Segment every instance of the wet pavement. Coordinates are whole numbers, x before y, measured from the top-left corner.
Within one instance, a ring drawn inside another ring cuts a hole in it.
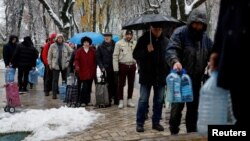
[[[98,109],[93,106],[86,107],[86,109],[91,111],[94,110],[105,115],[99,119],[87,129],[81,132],[75,133],[71,133],[66,136],[62,138],[55,139],[52,141],[95,141],[93,140],[102,141],[117,141],[126,140],[159,141],[163,141],[167,140],[172,141],[204,141],[208,139],[195,133],[186,134],[184,120],[182,120],[180,134],[172,136],[168,128],[169,115],[170,109],[168,108],[163,108],[163,114],[161,123],[164,127],[166,131],[160,132],[152,129],[151,121],[152,109],[150,109],[149,118],[145,123],[145,133],[138,133],[135,131],[136,123],[136,108],[130,108],[126,107],[126,99],[125,102],[125,108],[119,110],[116,105],[109,108]],[[29,93],[20,95],[22,106],[16,109],[18,113],[26,109],[43,109],[56,108],[66,105],[60,99],[54,100],[52,99],[52,95],[45,97],[43,91],[43,83],[42,78],[39,78],[39,83],[33,89],[29,89]],[[6,103],[5,92],[4,88],[0,88],[0,115],[3,110],[2,110]],[[136,81],[133,98],[133,100],[137,106],[139,92],[138,75]],[[0,70],[0,86],[4,85],[4,75],[3,70]],[[94,106],[95,102],[95,94],[94,85],[93,85],[91,97],[91,102]],[[128,96],[127,95],[125,87],[124,97]],[[152,95],[150,101],[150,105],[152,105]]]

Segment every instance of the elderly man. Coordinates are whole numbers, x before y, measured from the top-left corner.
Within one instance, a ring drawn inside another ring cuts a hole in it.
[[[152,86],[154,90],[153,107],[152,128],[158,131],[163,131],[164,129],[162,125],[160,125],[160,121],[162,113],[163,99],[164,89],[166,84],[165,79],[167,75],[168,71],[168,67],[165,61],[164,57],[166,48],[169,40],[163,35],[162,30],[162,25],[158,23],[151,24],[150,31],[146,33],[141,37],[139,39],[134,50],[133,55],[134,59],[138,61],[140,66],[139,77],[139,83],[141,84],[140,89],[140,96],[138,104],[137,115],[136,124],[137,122],[136,132],[144,132],[144,128],[145,116],[147,112],[150,92]]]

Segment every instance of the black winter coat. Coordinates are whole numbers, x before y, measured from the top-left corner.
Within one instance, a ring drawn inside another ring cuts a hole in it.
[[[15,37],[16,38],[18,43],[18,39],[17,36],[13,35],[11,37],[10,35],[9,42],[3,46],[3,57],[5,65],[6,66],[8,66],[10,63],[12,58],[17,46],[17,44],[13,44],[12,41]]]
[[[169,65],[172,67],[177,61],[181,63],[183,68],[187,70],[187,72],[191,77],[192,79],[196,78],[196,80],[201,81],[201,79],[204,73],[205,68],[207,65],[209,57],[212,47],[212,42],[205,33],[204,33],[201,41],[196,41],[192,38],[192,34],[191,34],[187,25],[186,25],[176,29],[170,39],[170,43],[168,45],[166,53],[166,59]]]
[[[249,78],[248,70],[246,70],[246,67],[249,66],[249,52],[250,30],[250,22],[249,18],[250,14],[250,1],[248,0],[237,1],[233,0],[221,0],[219,18],[217,26],[217,30],[215,36],[214,44],[213,48],[213,52],[219,53],[220,58],[219,62],[218,71],[218,86],[222,87],[226,89],[231,89],[233,85],[238,85],[242,86],[242,77],[248,81],[247,77]],[[242,92],[238,94],[243,94]]]
[[[97,63],[101,70],[102,69],[104,68],[107,71],[113,71],[113,62],[112,64],[113,58],[113,54],[115,46],[115,44],[113,40],[112,41],[111,43],[106,43],[105,41],[97,48],[96,55]]]
[[[18,67],[35,67],[36,65],[36,59],[38,58],[39,52],[35,49],[33,45],[29,45],[22,43],[20,44],[19,44],[14,53],[12,61],[13,61],[12,63],[16,65]]]
[[[134,59],[138,62],[139,68],[139,83],[142,84],[147,85],[162,86],[166,85],[166,77],[169,72],[169,68],[164,58],[167,45],[169,41],[166,37],[162,35],[157,39],[152,35],[152,42],[154,49],[155,50],[149,53],[147,49],[147,46],[150,42],[150,35],[147,31],[144,35],[139,38],[135,48],[133,54]]]

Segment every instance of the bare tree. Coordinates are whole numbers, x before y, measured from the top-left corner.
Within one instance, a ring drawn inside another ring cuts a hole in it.
[[[69,34],[70,25],[71,26],[72,26],[71,23],[73,22],[69,21],[73,18],[69,18],[72,16],[70,12],[71,11],[72,11],[73,6],[75,2],[74,0],[64,0],[63,6],[61,11],[60,12],[60,16],[57,16],[54,11],[47,2],[46,0],[38,0],[44,7],[47,11],[50,16],[53,20],[55,24],[58,28],[60,31],[60,32],[64,33],[67,38]]]

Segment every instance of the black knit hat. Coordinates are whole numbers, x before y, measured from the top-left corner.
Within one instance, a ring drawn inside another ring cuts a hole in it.
[[[131,34],[129,35],[133,35],[133,31],[132,30],[128,30],[125,32],[126,35]]]
[[[107,32],[103,33],[103,36],[112,36],[112,33],[110,32]]]
[[[85,41],[89,42],[90,46],[92,43],[92,42],[91,38],[90,38],[86,36],[84,37],[82,37],[81,40],[81,44],[82,46]]]

